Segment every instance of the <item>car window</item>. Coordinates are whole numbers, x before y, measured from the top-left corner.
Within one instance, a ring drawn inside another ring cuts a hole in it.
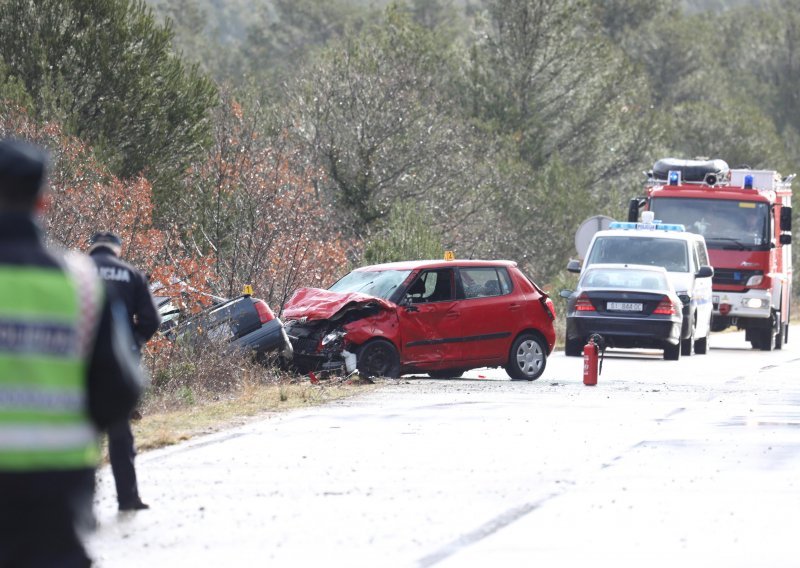
[[[695,242],[695,246],[698,257],[699,266],[710,265],[710,262],[708,257],[707,250],[703,243],[699,241]]]
[[[630,289],[663,290],[669,289],[665,273],[650,270],[630,269],[613,269],[601,268],[593,269],[589,268],[582,276],[579,285],[582,288]]]
[[[373,296],[385,299],[390,299],[395,289],[403,283],[412,271],[407,270],[362,271],[357,270],[351,272],[331,286],[329,290],[342,293],[356,292]]]
[[[652,237],[605,236],[596,238],[587,260],[587,265],[600,263],[619,264],[623,263],[662,266],[668,271],[679,272],[689,272],[689,260],[686,240]]]
[[[503,267],[497,270],[500,281],[501,290],[502,294],[506,294],[510,293],[513,289],[513,284],[509,273],[507,269]]]
[[[479,268],[462,268],[459,270],[466,299],[472,298],[498,296],[511,292],[511,283],[510,278],[507,272],[504,268],[498,269],[491,267],[483,267]]]
[[[439,269],[422,271],[418,277],[411,285],[406,293],[406,298],[412,303],[424,303],[446,301],[451,301],[454,299],[453,270],[449,268],[445,269]]]

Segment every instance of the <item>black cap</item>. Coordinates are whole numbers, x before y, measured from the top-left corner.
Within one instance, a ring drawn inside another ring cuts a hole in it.
[[[91,245],[100,244],[109,244],[118,246],[122,246],[122,241],[120,237],[113,232],[105,231],[101,231],[96,233],[91,237],[90,242]]]
[[[0,204],[15,206],[28,206],[33,204],[40,193],[45,179],[47,163],[47,157],[44,151],[34,145],[13,139],[0,140]]]

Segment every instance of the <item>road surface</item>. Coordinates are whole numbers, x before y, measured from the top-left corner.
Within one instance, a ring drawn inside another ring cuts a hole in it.
[[[252,424],[139,456],[137,462],[142,495],[154,508],[138,513],[117,513],[110,470],[101,470],[96,508],[100,527],[90,539],[90,549],[100,567],[223,566],[590,566],[800,566],[797,536],[800,529],[800,328],[793,326],[785,349],[769,353],[750,350],[741,333],[713,334],[710,353],[667,363],[657,351],[607,353],[597,387],[582,384],[582,359],[553,355],[542,378],[532,383],[512,381],[500,370],[473,371],[461,380],[402,379],[386,382],[375,392],[325,406],[276,415]]]

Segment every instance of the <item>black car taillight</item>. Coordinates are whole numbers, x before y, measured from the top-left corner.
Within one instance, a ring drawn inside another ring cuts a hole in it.
[[[591,302],[588,296],[584,292],[576,298],[575,307],[575,311],[596,311],[596,309]]]
[[[276,318],[275,317],[274,314],[267,304],[262,300],[254,300],[253,303],[255,307],[259,317],[261,323],[264,324]]]
[[[652,314],[663,315],[676,315],[680,313],[680,309],[668,296],[664,296],[654,310]]]

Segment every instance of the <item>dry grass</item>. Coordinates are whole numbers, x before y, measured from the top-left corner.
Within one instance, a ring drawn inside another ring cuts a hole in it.
[[[223,400],[200,401],[191,406],[184,408],[146,413],[141,420],[134,422],[134,430],[137,446],[140,451],[172,445],[199,435],[207,434],[243,424],[253,419],[263,417],[272,413],[321,404],[364,392],[370,386],[334,381],[328,381],[313,385],[306,382],[270,384],[247,384],[239,392],[231,394]]]
[[[224,346],[207,343],[203,345],[171,345],[168,350],[148,354],[142,361],[152,378],[150,387],[140,406],[142,418],[132,423],[138,451],[154,449],[178,443],[199,435],[207,434],[243,424],[272,413],[321,404],[359,394],[371,388],[372,382],[332,377],[312,385],[308,377],[299,377],[256,362],[244,354],[224,354]]]

